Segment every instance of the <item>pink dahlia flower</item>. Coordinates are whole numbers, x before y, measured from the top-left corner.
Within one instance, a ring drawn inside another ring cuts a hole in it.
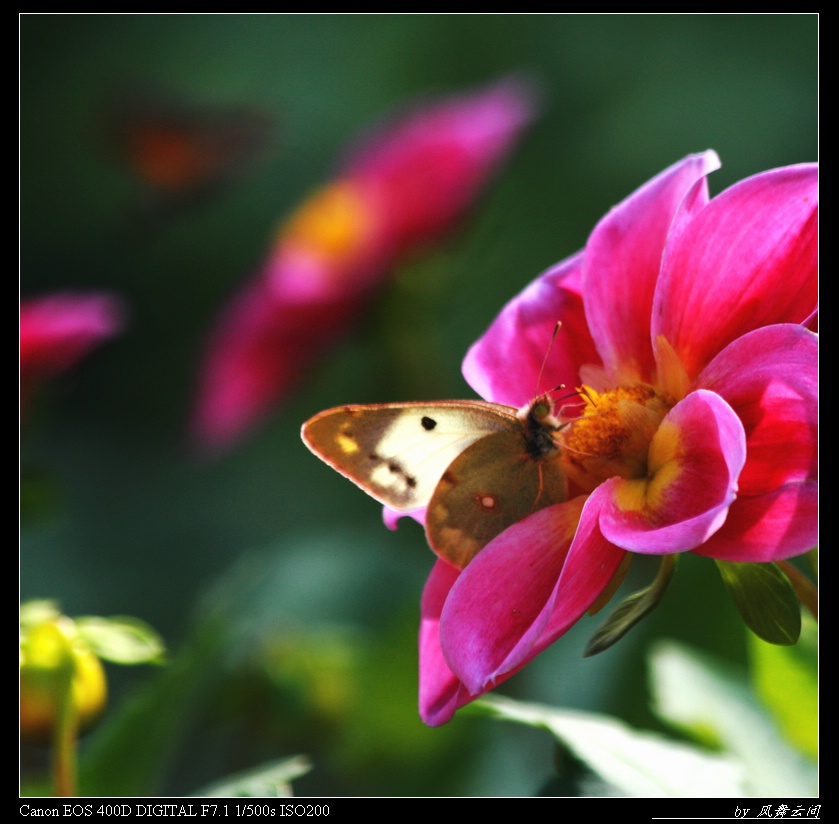
[[[710,200],[705,176],[719,166],[715,153],[691,155],[658,175],[609,212],[594,229],[583,251],[552,267],[512,300],[468,353],[462,369],[468,382],[484,399],[520,408],[532,396],[553,330],[562,323],[541,378],[542,385],[577,388],[579,396],[565,401],[558,439],[572,492],[568,500],[540,509],[491,540],[462,571],[438,559],[424,590],[420,636],[420,713],[428,725],[445,724],[459,708],[505,680],[563,634],[606,593],[631,553],[665,556],[686,551],[732,563],[779,561],[808,551],[817,541],[817,337],[813,331],[817,307],[817,165],[805,164],[772,170],[742,181]]]
[[[100,343],[121,331],[125,323],[125,314],[122,302],[114,295],[103,293],[54,293],[22,301],[20,308],[20,378],[21,412],[29,401],[32,393],[40,383],[72,367]]]
[[[333,181],[312,195],[281,227],[260,273],[230,302],[212,333],[201,377],[193,420],[193,432],[206,447],[225,448],[237,440],[286,395],[313,360],[348,332],[365,306],[378,293],[402,257],[439,238],[470,207],[535,116],[531,91],[519,81],[507,80],[472,93],[415,107],[361,140]]]

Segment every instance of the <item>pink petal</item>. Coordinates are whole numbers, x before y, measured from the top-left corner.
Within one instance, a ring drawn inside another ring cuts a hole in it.
[[[362,142],[343,167],[342,175],[354,178],[364,178],[376,189],[386,211],[389,227],[397,245],[402,248],[424,242],[448,229],[474,199],[509,153],[524,129],[529,126],[536,114],[535,89],[523,78],[508,77],[483,89],[414,107],[362,138]]]
[[[396,510],[384,505],[383,510],[383,521],[386,527],[391,530],[396,530],[400,519],[404,517],[409,517],[423,525],[425,524],[426,506],[409,512]]]
[[[470,386],[485,399],[519,408],[540,392],[562,385],[572,389],[578,385],[580,367],[585,364],[597,364],[599,359],[585,321],[580,288],[580,269],[582,255],[578,253],[545,272],[503,308],[485,334],[470,348],[463,362],[463,374]],[[563,325],[552,344],[552,338],[558,321]],[[548,358],[540,383],[540,372],[547,353]]]
[[[589,554],[591,546],[581,542],[585,549],[577,550],[572,570],[565,575],[564,567],[585,500],[581,497],[572,501],[540,510],[504,532],[481,551],[462,573],[452,588],[442,613],[440,630],[443,652],[452,670],[472,694],[480,694],[511,675],[574,623],[600,594],[613,575],[624,553],[612,546]],[[585,523],[579,523],[584,536],[589,532]]]
[[[601,504],[600,526],[606,539],[625,549],[642,553],[659,554],[689,550],[699,545],[720,528],[737,493],[737,479],[745,460],[745,438],[742,425],[734,412],[722,398],[704,389],[689,395],[674,407],[663,421],[650,446],[650,477],[632,480],[613,477],[603,484],[592,494]]]
[[[23,301],[20,306],[19,325],[20,388],[21,414],[29,402],[32,394],[41,382],[73,367],[105,340],[122,331],[126,322],[126,311],[122,300],[110,293],[85,293],[59,292]]]
[[[814,480],[788,483],[771,493],[757,496],[740,496],[730,508],[726,521],[720,529],[701,546],[694,550],[697,554],[725,560],[744,562],[764,562],[782,560],[807,552],[818,544],[818,482]]]
[[[780,323],[802,323],[810,317],[817,306],[817,165],[804,164],[765,172],[736,184],[715,198],[685,226],[683,222],[668,243],[656,299],[653,332],[661,332],[678,352],[690,376],[694,378],[719,350],[744,333],[763,326]]]
[[[441,617],[441,639],[444,653],[451,667],[471,692],[480,693],[495,685],[497,677],[516,665],[505,666],[513,657],[518,663],[531,657],[527,653],[541,634],[549,616],[553,592],[560,575],[573,534],[569,535],[565,505],[558,505],[540,510],[504,532],[483,549],[466,568],[452,589]]]
[[[608,541],[602,534],[599,523],[599,505],[594,496],[589,496],[584,505],[578,526],[553,596],[551,613],[538,641],[534,646],[534,655],[543,650],[571,628],[588,609],[610,583],[626,555],[625,551]]]
[[[425,587],[421,603],[421,619],[419,635],[419,710],[422,721],[431,726],[438,726],[450,720],[456,710],[473,699],[457,677],[451,671],[442,653],[439,632],[440,617],[446,598],[461,572],[444,561],[438,560],[432,570]]]
[[[738,415],[745,428],[748,459],[739,479],[739,495],[757,495],[772,491],[791,482],[817,479],[818,470],[818,337],[801,326],[785,323],[756,330],[739,338],[723,350],[698,377],[696,386],[713,391],[725,399]]]
[[[83,293],[59,292],[23,301],[20,306],[19,323],[21,380],[27,380],[31,377],[52,375],[70,368],[102,341],[117,334],[125,326],[125,306],[119,298],[109,293]]]
[[[256,425],[300,378],[313,359],[345,332],[356,316],[357,306],[353,301],[316,301],[291,305],[275,299],[271,284],[263,278],[250,282],[225,308],[210,337],[201,370],[191,425],[192,434],[203,448],[221,450],[228,447]]]
[[[699,181],[700,197],[694,197],[689,207],[691,212],[701,209],[707,199],[706,175],[720,166],[715,152],[709,151],[701,154],[688,156],[658,175],[609,212],[594,229],[586,246],[583,268],[583,285],[586,315],[603,362],[615,383],[625,383],[637,380],[651,380],[655,367],[651,345],[650,330],[654,291],[660,270],[662,256],[673,219],[686,193]]]

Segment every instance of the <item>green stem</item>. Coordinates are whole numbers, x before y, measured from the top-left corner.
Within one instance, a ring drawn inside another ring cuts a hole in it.
[[[671,579],[678,560],[678,554],[662,555],[659,568],[656,578],[650,585],[624,599],[599,628],[590,640],[583,653],[585,657],[591,656],[603,651],[619,640],[636,624],[653,610],[660,601]]]
[[[58,710],[53,741],[53,767],[54,789],[56,796],[68,797],[77,796],[77,762],[76,743],[78,735],[78,714],[74,703],[72,685],[72,668],[64,680],[58,703]]]

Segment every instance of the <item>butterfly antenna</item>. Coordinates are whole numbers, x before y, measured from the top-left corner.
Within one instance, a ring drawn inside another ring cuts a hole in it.
[[[562,324],[559,320],[555,326],[551,336],[550,341],[544,356],[537,379],[535,396],[539,395],[539,388],[542,384],[542,379],[553,344]],[[563,384],[558,386],[553,391],[557,388],[563,388]]]

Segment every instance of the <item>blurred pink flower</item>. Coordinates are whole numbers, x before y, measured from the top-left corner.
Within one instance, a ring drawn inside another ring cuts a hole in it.
[[[34,390],[40,383],[72,367],[103,341],[119,333],[125,325],[125,314],[122,301],[113,295],[105,293],[80,293],[61,292],[22,301],[20,308],[20,381],[21,413],[29,401]]]
[[[259,274],[227,305],[211,335],[201,374],[192,423],[193,433],[204,446],[218,449],[231,445],[282,399],[315,358],[349,331],[362,309],[382,287],[401,258],[450,229],[479,194],[534,116],[533,96],[526,85],[510,79],[472,93],[416,106],[369,135],[351,152],[334,180],[309,198],[285,221]]]
[[[420,713],[428,725],[445,724],[459,708],[505,680],[573,626],[608,589],[630,553],[664,555],[689,551],[716,559],[740,562],[778,561],[806,552],[817,542],[817,336],[812,332],[817,306],[817,165],[805,164],[769,171],[742,181],[709,201],[705,176],[719,166],[714,152],[688,157],[661,173],[608,213],[594,229],[584,250],[547,271],[508,304],[466,356],[463,369],[467,381],[484,399],[519,407],[531,396],[556,321],[563,323],[544,371],[543,385],[580,387],[580,397],[563,410],[567,424],[557,435],[573,493],[568,501],[541,508],[491,541],[462,571],[438,559],[424,590],[420,636]]]

